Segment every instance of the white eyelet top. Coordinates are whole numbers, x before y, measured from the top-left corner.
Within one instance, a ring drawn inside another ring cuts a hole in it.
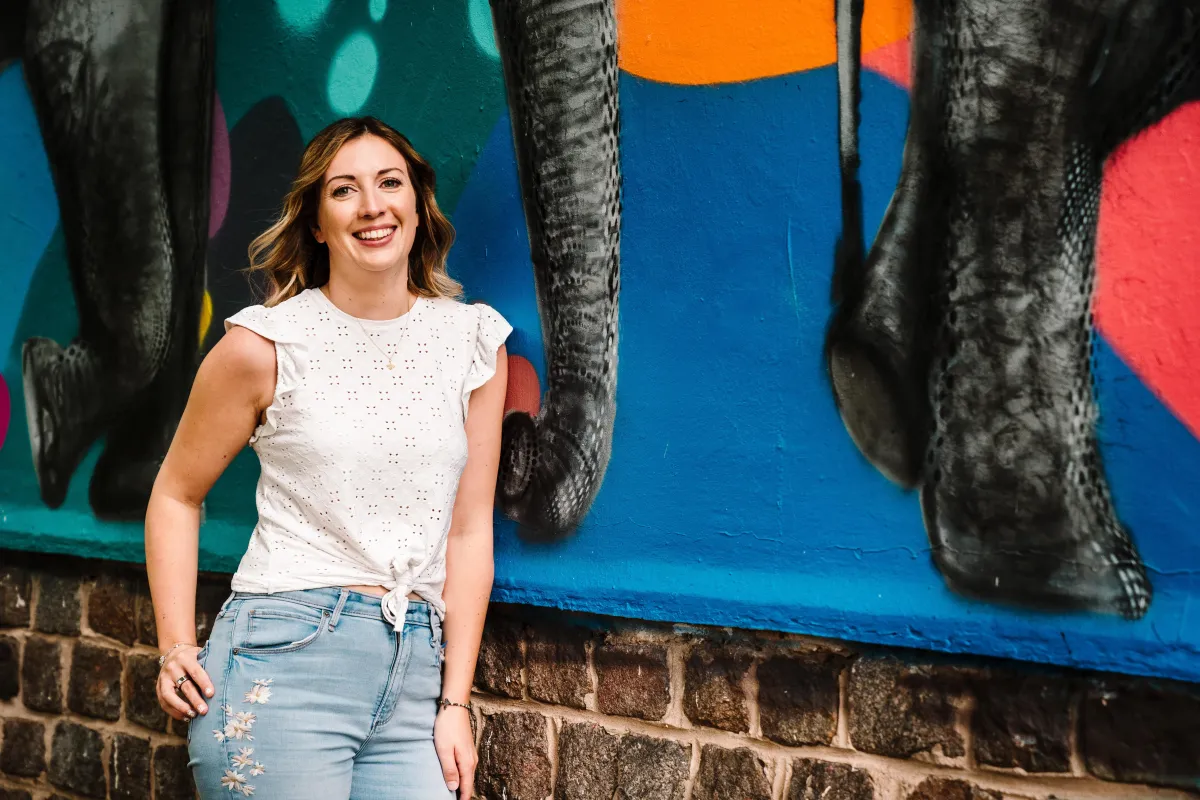
[[[381,321],[354,318],[339,309],[318,289],[309,289],[274,307],[252,306],[225,320],[225,329],[240,325],[276,343],[277,374],[274,398],[250,440],[262,466],[256,497],[259,519],[231,585],[235,591],[265,593],[357,584],[385,586],[383,614],[398,632],[403,625],[410,591],[424,598],[442,618],[447,539],[459,480],[467,459],[466,420],[469,395],[495,374],[497,350],[513,329],[492,307],[443,299],[418,298],[408,313],[397,319]]]

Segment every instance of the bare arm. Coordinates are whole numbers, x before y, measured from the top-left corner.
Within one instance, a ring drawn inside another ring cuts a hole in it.
[[[152,490],[146,514],[145,533],[146,563],[161,653],[179,642],[195,644],[195,612],[200,506],[221,473],[245,445],[275,390],[275,344],[242,327],[234,327],[214,346],[197,373],[187,405]],[[176,695],[173,681],[186,672],[206,691],[212,687],[196,663],[193,648],[181,647],[172,652],[159,679],[160,704],[176,719],[191,715],[187,704]],[[185,683],[184,694],[201,714],[207,710],[194,687]]]
[[[468,460],[459,484],[447,546],[447,576],[443,594],[446,606],[444,632],[447,645],[443,679],[443,697],[463,705],[469,701],[482,632],[494,576],[493,547],[493,508],[499,462],[502,418],[507,385],[507,358],[505,346],[501,346],[497,354],[497,369],[495,375],[471,394],[465,427],[468,441]],[[456,784],[461,776],[462,798],[470,797],[475,761],[473,742],[470,738],[470,723],[465,710],[451,706],[440,713],[435,734],[448,723],[460,737],[464,730],[467,741],[453,754],[458,766],[452,778]],[[439,754],[449,784],[452,779],[444,749],[450,742],[439,742]]]

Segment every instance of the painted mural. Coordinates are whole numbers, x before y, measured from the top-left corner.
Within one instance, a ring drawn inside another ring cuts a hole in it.
[[[888,478],[905,487],[917,488],[935,563],[951,587],[966,594],[1045,608],[1083,608],[1140,619],[1151,605],[1152,583],[1127,526],[1118,517],[1096,433],[1094,316],[1095,250],[1104,163],[1117,147],[1200,94],[1200,3],[1057,3],[1032,0],[1009,4],[1000,16],[991,2],[918,3],[913,34],[912,111],[898,186],[871,250],[863,257],[861,211],[853,175],[857,63],[839,60],[843,220],[826,357],[839,412],[861,453]],[[839,37],[856,41],[862,13],[850,0],[839,0]],[[852,43],[838,53],[858,54]]]
[[[97,14],[93,2],[25,0],[1,11],[0,55],[0,268],[11,290],[0,297],[0,546],[140,560],[140,512],[199,359],[222,333],[219,320],[254,300],[242,269],[248,242],[271,221],[307,138],[338,115],[374,113],[405,132],[439,171],[439,200],[459,229],[450,272],[514,323],[498,512],[496,598],[645,618],[767,628],[1200,680],[1200,416],[1191,368],[1200,354],[1200,233],[1199,9],[1196,3],[1112,2],[1103,9],[1023,0],[1024,13],[1001,19],[976,2],[909,4],[904,0],[762,0],[750,11],[720,0],[465,0],[395,4],[382,0],[126,0],[119,14]],[[201,566],[231,571],[251,534],[256,463],[247,451],[226,472],[206,502]]]

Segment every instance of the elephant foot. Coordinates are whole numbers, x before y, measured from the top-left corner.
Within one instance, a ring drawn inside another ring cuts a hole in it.
[[[901,178],[868,257],[846,257],[840,250],[835,265],[833,300],[835,305],[826,334],[825,361],[837,408],[849,435],[864,457],[888,479],[907,489],[919,485],[929,428],[926,374],[929,348],[928,319],[931,315],[929,265],[933,260],[927,246],[923,247],[922,216],[931,206],[930,194],[921,181],[930,159],[916,119],[912,122],[907,136]],[[843,235],[861,228],[860,220],[845,221]]]
[[[932,430],[923,474],[922,509],[935,560],[951,588],[976,597],[1052,610],[1086,610],[1137,619],[1147,613],[1152,591],[1134,542],[1116,514],[1095,433],[1099,412],[1093,385],[1094,330],[1090,308],[1095,276],[1094,237],[1099,191],[1098,170],[1091,159],[1079,158],[1069,172],[1080,190],[1066,195],[1060,215],[1030,211],[987,219],[1002,235],[996,239],[1044,243],[1019,260],[981,248],[976,225],[966,223],[954,237],[955,246],[976,257],[954,259],[943,286],[945,307],[930,375]]]
[[[1079,508],[1063,508],[1059,513],[1016,519],[988,519],[950,492],[935,486],[922,490],[921,498],[926,527],[931,537],[933,558],[950,589],[969,597],[1047,611],[1083,610],[1120,615],[1128,619],[1142,618],[1149,606],[1153,594],[1144,567],[1131,543],[1129,535],[1115,518],[1100,518]]]
[[[91,444],[99,435],[103,427],[102,412],[105,404],[94,376],[95,359],[76,343],[65,349],[52,340],[36,336],[24,344],[22,354],[22,379],[31,450],[41,498],[48,507],[57,508],[64,502],[71,477]]]
[[[593,463],[587,455],[595,449],[543,419],[536,421],[524,412],[514,411],[505,416],[502,432],[502,460],[498,484],[500,505],[506,514],[519,523],[522,537],[532,541],[548,541],[556,539],[573,530],[589,509],[597,491],[608,453],[603,453],[599,464]]]
[[[903,378],[891,366],[892,362],[866,340],[848,335],[830,336],[826,353],[827,367],[837,407],[843,423],[857,448],[886,478],[906,488],[914,488],[920,480],[923,423],[914,398],[916,386],[906,386]]]

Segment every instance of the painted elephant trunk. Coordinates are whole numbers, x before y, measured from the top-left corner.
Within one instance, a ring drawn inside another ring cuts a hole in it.
[[[846,426],[864,454],[889,477],[921,488],[921,504],[935,562],[952,589],[973,597],[1046,609],[1085,609],[1139,618],[1149,607],[1151,588],[1137,550],[1114,508],[1095,433],[1099,413],[1093,390],[1095,247],[1103,163],[1116,146],[1196,92],[1190,80],[1196,60],[1195,7],[1171,3],[1020,2],[1000,13],[985,0],[947,0],[917,4],[912,115],[900,183],[878,237],[833,319],[827,344],[831,377]]]
[[[493,17],[502,58],[546,355],[547,387],[542,409],[536,420],[521,412],[509,413],[504,423],[498,500],[505,513],[519,523],[523,536],[549,538],[567,534],[579,524],[599,489],[610,455],[615,406],[621,210],[615,14],[613,0],[492,0]]]

